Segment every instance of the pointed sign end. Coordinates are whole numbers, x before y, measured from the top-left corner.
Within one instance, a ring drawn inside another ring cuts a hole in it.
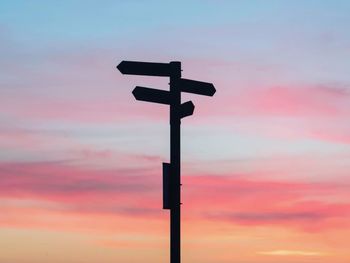
[[[190,109],[191,107],[191,116],[193,114],[195,107],[195,106],[192,101],[189,101],[189,102],[191,106]]]
[[[136,100],[138,100],[137,91],[137,87],[135,87],[132,92],[133,95]]]
[[[192,101],[188,101],[186,102],[182,104],[181,103],[180,110],[180,118],[182,118],[193,115],[194,109],[195,107]]]
[[[122,70],[122,65],[123,61],[119,63],[116,67],[121,73],[123,73]]]
[[[216,92],[216,90],[213,84],[210,85],[212,86],[211,89],[212,87],[211,91],[211,95],[209,96],[213,96]]]

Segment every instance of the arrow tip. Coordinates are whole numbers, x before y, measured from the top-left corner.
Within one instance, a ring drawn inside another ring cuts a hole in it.
[[[210,97],[211,96],[213,96],[216,92],[216,90],[213,84],[211,82],[211,88],[212,88]]]
[[[192,110],[192,114],[194,112],[195,106],[192,101],[189,101],[190,107]]]
[[[122,65],[124,61],[121,61],[116,67],[122,74]]]
[[[181,104],[180,107],[180,118],[185,118],[183,117],[191,116],[193,114],[195,107],[192,101],[188,101],[186,102]]]
[[[137,91],[137,87],[135,87],[132,92],[133,95],[136,100],[137,100],[137,96],[136,95]]]

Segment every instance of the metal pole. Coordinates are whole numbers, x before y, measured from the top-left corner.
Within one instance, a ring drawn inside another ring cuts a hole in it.
[[[170,224],[170,263],[180,263],[181,259],[180,254],[181,256],[180,250],[181,246],[180,241],[180,207],[181,203],[180,194],[180,188],[181,184],[180,175],[180,129],[181,119],[180,115],[181,95],[181,90],[176,83],[181,77],[181,62],[170,62],[171,69],[170,84],[170,91],[172,98],[172,102],[170,105],[170,160],[171,168],[170,183],[171,187],[170,191],[171,199]]]

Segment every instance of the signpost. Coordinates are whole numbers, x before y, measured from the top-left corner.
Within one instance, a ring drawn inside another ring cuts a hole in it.
[[[170,105],[170,163],[163,163],[163,209],[170,209],[170,263],[180,263],[181,260],[180,255],[180,208],[181,202],[180,189],[181,185],[180,168],[180,126],[182,118],[193,115],[194,109],[194,105],[191,100],[181,104],[181,92],[193,93],[198,95],[213,96],[216,91],[213,84],[209,83],[186,79],[181,78],[181,62],[174,61],[169,63],[158,63],[130,61],[122,61],[117,67],[122,74],[170,77],[170,90],[168,91],[137,86],[132,92],[136,100],[165,104]]]

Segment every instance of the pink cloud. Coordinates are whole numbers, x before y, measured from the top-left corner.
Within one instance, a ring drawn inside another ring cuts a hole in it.
[[[347,225],[350,215],[350,203],[338,200],[333,197],[342,196],[349,196],[349,182],[337,183],[326,182],[322,183],[286,182],[267,180],[250,180],[228,176],[197,176],[183,177],[183,199],[184,219],[189,221],[206,219],[229,222],[241,225],[266,225],[298,228],[308,231],[320,231],[325,228],[337,228]],[[61,205],[46,208],[47,211],[60,212],[68,215],[73,213],[103,215],[113,215],[125,217],[158,218],[161,214],[161,175],[151,171],[140,169],[110,170],[91,170],[56,162],[49,163],[1,163],[0,168],[0,198],[7,198],[40,200],[54,202]],[[17,208],[19,217],[21,209]]]
[[[348,128],[340,128],[335,125],[335,127],[319,128],[310,128],[310,130],[306,135],[312,138],[314,138],[325,141],[330,141],[339,143],[350,144],[350,127]]]
[[[161,78],[124,76],[119,73],[115,67],[119,60],[110,56],[112,50],[79,50],[69,51],[61,49],[55,53],[45,54],[39,54],[35,61],[30,60],[34,67],[17,65],[9,73],[17,76],[21,71],[21,79],[7,84],[12,86],[2,93],[3,101],[0,107],[2,113],[14,118],[53,121],[66,121],[88,123],[128,122],[139,119],[168,120],[168,107],[146,103],[136,102],[132,96],[131,91],[135,85],[149,85],[156,88],[168,89],[168,81]],[[274,79],[255,83],[243,82],[249,75],[244,78],[218,77],[211,72],[219,73],[225,68],[225,76],[231,71],[235,72],[243,67],[247,72],[254,71],[261,71],[263,76],[267,70],[270,77],[277,68],[267,68],[262,65],[255,65],[251,62],[234,61],[212,58],[205,60],[191,58],[184,62],[185,73],[183,77],[212,82],[216,85],[217,91],[214,98],[204,98],[200,96],[190,95],[196,106],[194,122],[207,122],[207,118],[223,119],[226,123],[230,118],[240,117],[249,118],[276,117],[308,119],[339,116],[346,119],[350,113],[349,102],[350,98],[347,86],[335,85],[325,85],[285,84],[282,79]]]
[[[306,85],[302,84],[298,85],[275,84],[268,86],[237,88],[230,89],[227,82],[223,88],[218,87],[218,91],[215,99],[211,108],[208,100],[205,104],[209,107],[205,107],[201,110],[205,115],[241,117],[276,117],[309,119],[323,117],[348,117],[350,113],[350,91],[346,86],[332,85]]]
[[[53,131],[52,132],[38,129],[28,129],[9,125],[9,127],[4,126],[0,127],[0,146],[5,149],[14,149],[22,152],[27,151],[35,151],[51,148],[51,149],[57,147],[57,145],[64,146],[67,148],[78,145],[80,144],[72,138],[65,136],[59,132]]]
[[[253,91],[250,95],[250,100],[247,106],[250,108],[255,109],[261,114],[288,117],[321,117],[348,114],[350,113],[350,107],[347,105],[350,100],[350,94],[346,89],[335,87],[313,86],[315,87],[273,87],[266,89]]]
[[[253,181],[241,179],[235,179],[231,177],[209,176],[187,178],[189,184],[186,188],[188,191],[184,198],[185,205],[189,202],[188,206],[189,212],[193,206],[196,212],[213,220],[222,220],[230,222],[234,224],[251,225],[261,225],[280,226],[298,228],[308,231],[319,231],[325,228],[339,227],[341,225],[346,225],[350,215],[350,203],[346,202],[333,201],[326,201],[327,197],[331,200],[339,194],[344,195],[350,188],[349,182],[345,182],[343,185],[336,183],[312,183],[282,182],[265,180]],[[210,211],[209,207],[213,207]]]
[[[345,86],[339,85],[328,86],[324,85],[297,85],[293,86],[287,85],[279,86],[253,87],[243,89],[236,89],[229,92],[226,88],[222,91],[223,94],[218,93],[212,104],[208,101],[200,102],[203,104],[196,108],[198,116],[206,116],[208,122],[217,127],[221,127],[233,130],[233,133],[248,134],[256,134],[273,138],[284,138],[293,140],[310,139],[348,144],[350,141],[350,125],[348,121],[350,114],[350,89]],[[194,118],[191,122],[200,123],[201,119]]]
[[[166,107],[160,107],[143,103],[136,103],[131,94],[128,98],[121,99],[115,95],[112,97],[100,99],[56,98],[16,98],[16,103],[21,107],[15,107],[9,98],[4,97],[4,101],[0,107],[3,113],[12,118],[20,120],[33,120],[57,122],[64,121],[83,123],[105,123],[128,122],[132,119],[136,120],[145,118],[159,121],[167,118],[168,112]]]

